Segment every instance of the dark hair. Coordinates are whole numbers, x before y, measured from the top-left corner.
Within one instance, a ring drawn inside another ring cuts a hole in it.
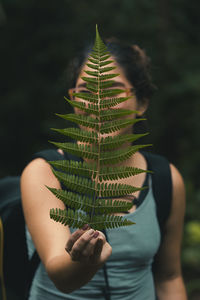
[[[110,52],[114,57],[119,66],[123,69],[125,75],[134,88],[138,101],[142,101],[151,97],[153,93],[156,88],[152,81],[150,73],[150,59],[146,54],[144,50],[140,49],[137,45],[131,45],[120,43],[117,39],[113,38],[105,40],[105,44]],[[85,48],[83,52],[79,53],[79,55],[71,61],[69,66],[67,70],[67,74],[70,87],[74,87],[81,70],[81,68],[87,59],[88,55],[92,48],[90,44],[90,46]]]

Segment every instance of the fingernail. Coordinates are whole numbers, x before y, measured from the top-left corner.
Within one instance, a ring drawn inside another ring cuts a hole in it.
[[[85,230],[86,230],[90,227],[88,226],[90,225],[86,224],[80,229]]]
[[[87,232],[91,235],[93,235],[94,231],[95,230],[91,229]]]
[[[97,231],[96,231],[93,236],[93,238],[97,238],[99,236],[99,232]]]

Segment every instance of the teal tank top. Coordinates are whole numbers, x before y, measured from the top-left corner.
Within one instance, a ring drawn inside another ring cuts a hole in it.
[[[110,300],[156,300],[154,281],[151,268],[154,256],[159,248],[161,236],[156,214],[156,207],[151,184],[151,177],[149,177],[149,188],[145,198],[139,207],[132,213],[127,214],[125,217],[137,223],[134,225],[107,230],[107,234],[108,240],[112,247],[112,254],[106,263],[110,290]],[[105,288],[105,281],[103,269],[100,269],[88,283],[79,289],[69,294],[65,294],[56,289],[53,283],[49,278],[43,264],[41,262],[34,277],[30,292],[29,300],[42,300],[46,299],[51,300],[96,300],[94,299],[105,300],[102,290]],[[34,245],[28,230],[26,230],[27,241],[29,254],[30,258],[35,249]]]

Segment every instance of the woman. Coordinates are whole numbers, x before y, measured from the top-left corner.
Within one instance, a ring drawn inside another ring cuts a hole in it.
[[[69,227],[65,227],[52,221],[49,217],[49,209],[53,207],[64,208],[64,204],[50,193],[45,186],[60,188],[60,184],[53,174],[49,165],[45,160],[38,158],[29,163],[22,174],[21,185],[23,207],[28,230],[27,234],[29,250],[33,251],[35,245],[42,262],[39,267],[34,278],[30,294],[30,300],[57,299],[108,299],[105,288],[105,282],[109,282],[109,293],[110,299],[153,300],[157,297],[161,300],[186,300],[186,294],[181,274],[180,255],[181,240],[185,206],[185,197],[184,184],[180,174],[174,166],[170,164],[173,186],[173,195],[171,211],[165,227],[164,235],[161,242],[160,230],[156,218],[156,209],[151,186],[151,178],[149,182],[149,191],[138,208],[135,204],[126,216],[136,222],[137,226],[129,226],[107,231],[107,238],[101,231],[95,231],[87,225],[73,232]],[[130,99],[116,106],[125,109],[137,110],[140,117],[148,108],[148,102],[154,88],[149,73],[149,61],[143,50],[136,46],[122,46],[116,41],[111,41],[107,43],[108,48],[116,62],[111,63],[117,68],[112,73],[120,74],[115,81],[115,86],[126,90],[126,95],[133,95]],[[84,70],[88,69],[87,62],[87,55],[75,60],[74,86],[76,92],[83,91],[85,87],[85,83],[81,77],[85,75]],[[147,163],[142,153],[138,152],[122,164],[147,170]],[[129,184],[139,187],[143,186],[146,174],[142,173],[136,176],[118,180],[117,182]],[[150,267],[156,254],[156,271],[154,280]],[[131,133],[133,128],[129,127],[118,131],[117,134]],[[106,278],[102,268],[106,264],[107,268]],[[140,199],[140,192],[133,195]],[[75,108],[75,114],[83,113]],[[138,117],[134,113],[133,118]]]

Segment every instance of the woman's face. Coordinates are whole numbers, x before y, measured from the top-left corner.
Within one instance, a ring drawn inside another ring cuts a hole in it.
[[[142,115],[145,111],[147,107],[147,104],[143,104],[141,105],[138,101],[132,89],[134,88],[126,77],[123,70],[120,66],[113,62],[113,63],[109,64],[109,67],[114,65],[115,69],[106,73],[107,74],[112,73],[116,74],[120,74],[120,75],[114,78],[115,83],[113,85],[110,89],[123,89],[127,91],[125,92],[113,97],[124,97],[131,96],[131,98],[117,105],[110,109],[114,109],[116,108],[134,110],[138,111],[137,115]],[[83,71],[91,71],[92,69],[90,68],[85,64],[82,68],[79,76],[76,83],[75,92],[82,92],[86,91],[86,83],[81,77],[85,76],[89,76]],[[131,126],[124,128],[117,132],[114,132],[112,135],[127,133],[132,133],[132,126]],[[126,116],[122,118],[124,118],[131,119],[136,117],[136,113],[134,113]],[[76,114],[84,114],[86,113],[77,108],[74,108]],[[75,101],[85,101],[85,102],[87,106],[87,101],[76,98],[75,97]],[[111,60],[113,60],[112,58],[111,56]],[[93,117],[95,116],[90,116]]]

